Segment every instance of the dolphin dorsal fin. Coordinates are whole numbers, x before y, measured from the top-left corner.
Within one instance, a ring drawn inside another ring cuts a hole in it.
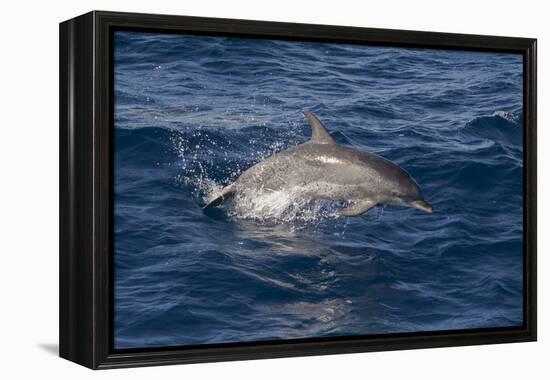
[[[308,121],[311,127],[312,131],[312,135],[310,143],[317,144],[336,144],[335,140],[332,138],[326,128],[316,116],[309,112],[303,112]]]

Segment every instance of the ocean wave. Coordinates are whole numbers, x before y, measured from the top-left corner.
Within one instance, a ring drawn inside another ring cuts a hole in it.
[[[522,128],[523,122],[521,113],[516,112],[504,111],[499,110],[488,116],[483,116],[477,117],[471,120],[466,124],[465,129],[471,136],[490,140],[500,144],[510,146],[521,149],[522,145]]]
[[[171,160],[181,170],[174,180],[181,185],[190,186],[196,199],[204,205],[249,167],[275,153],[307,140],[302,126],[294,126],[289,129],[277,129],[264,126],[237,129],[227,128],[221,130],[215,127],[188,129],[150,127],[134,130],[117,129],[117,146],[122,154],[148,146],[149,156],[154,156],[157,162]],[[488,189],[511,179],[511,183],[521,176],[521,160],[494,174],[495,167],[502,165],[519,152],[507,150],[506,144],[510,143],[516,148],[521,121],[519,113],[497,111],[489,116],[477,117],[466,124],[464,129],[472,138],[484,138],[478,142],[471,143],[459,148],[463,152],[469,152],[464,158],[445,165],[453,172],[448,177],[450,185],[463,188],[470,184],[472,189],[481,186]],[[287,193],[281,192],[267,193],[259,191],[240,196],[228,204],[228,213],[231,217],[264,221],[287,222],[314,222],[337,217],[337,210],[343,206],[342,202],[323,201],[300,198],[299,193]],[[430,155],[434,149],[414,146],[385,152],[388,158],[400,156],[399,162],[406,162],[408,156],[414,164],[416,155]],[[222,124],[231,125],[232,120],[257,123],[258,119],[233,119],[234,115],[220,120]],[[413,132],[413,134],[407,132],[409,137],[424,141],[437,138]],[[483,160],[471,159],[473,154],[483,156]],[[136,157],[140,163],[148,157]],[[416,171],[418,164],[411,166]],[[421,167],[429,168],[427,163]],[[215,125],[214,119],[208,119]],[[443,167],[439,163],[437,170]]]

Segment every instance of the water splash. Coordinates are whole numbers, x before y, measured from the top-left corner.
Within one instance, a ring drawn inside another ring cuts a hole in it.
[[[293,190],[267,191],[254,191],[249,193],[237,195],[228,212],[230,216],[238,218],[249,219],[265,222],[274,222],[297,223],[314,224],[323,220],[339,218],[338,212],[340,203],[323,200],[315,200],[304,198],[301,191],[298,188]]]
[[[181,173],[176,178],[176,183],[190,187],[198,202],[204,205],[220,195],[224,187],[236,180],[244,171],[258,162],[272,155],[300,142],[296,137],[295,129],[297,125],[293,123],[294,129],[290,128],[285,133],[273,136],[273,131],[266,129],[266,134],[261,137],[248,137],[246,146],[235,147],[231,139],[219,140],[214,132],[202,127],[194,129],[190,134],[186,131],[174,131],[171,137],[172,144],[180,160]],[[227,215],[236,219],[247,219],[267,223],[292,223],[313,224],[324,220],[338,218],[337,211],[347,203],[303,198],[301,189],[274,191],[258,189],[244,194],[239,194],[233,199],[224,204]],[[248,156],[248,160],[245,161],[237,157]]]

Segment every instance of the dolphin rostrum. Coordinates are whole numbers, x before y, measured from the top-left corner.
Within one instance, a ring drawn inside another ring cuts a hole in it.
[[[432,213],[432,206],[424,200],[420,187],[408,173],[397,165],[375,154],[361,151],[337,144],[317,117],[309,112],[303,112],[312,128],[312,139],[305,143],[273,155],[244,171],[235,182],[222,189],[221,193],[205,206],[205,210],[219,205],[236,194],[245,194],[251,190],[270,192],[285,190],[291,191],[309,199],[323,199],[349,202],[348,207],[338,211],[341,216],[359,216],[375,206],[385,204],[406,206]]]

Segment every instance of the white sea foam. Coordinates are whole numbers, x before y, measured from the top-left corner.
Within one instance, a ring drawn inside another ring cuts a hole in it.
[[[511,123],[516,124],[520,121],[518,115],[512,112],[504,111],[497,111],[492,114],[492,116],[494,116],[499,117]]]

